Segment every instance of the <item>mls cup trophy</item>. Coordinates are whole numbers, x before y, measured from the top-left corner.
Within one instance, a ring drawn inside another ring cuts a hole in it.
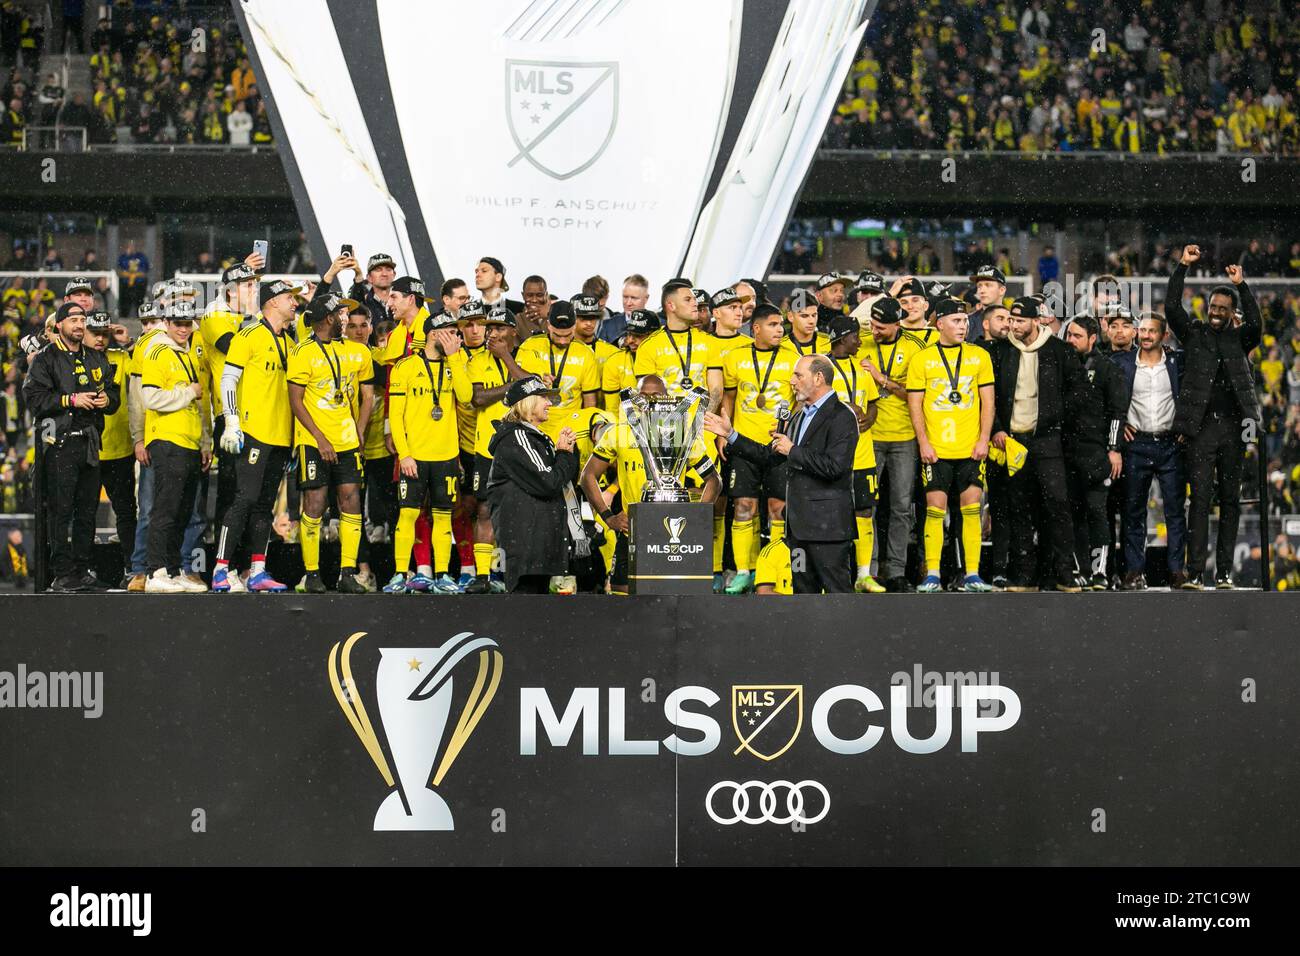
[[[690,497],[684,485],[684,476],[690,462],[690,455],[703,429],[703,415],[708,408],[709,394],[704,388],[694,387],[678,398],[644,396],[627,388],[621,394],[621,408],[630,432],[643,461],[646,478],[641,500],[645,502],[690,502]]]
[[[365,632],[360,632],[333,646],[329,659],[330,680],[340,707],[386,783],[393,789],[377,809],[374,830],[453,830],[455,825],[448,804],[433,787],[439,786],[491,703],[501,680],[502,656],[495,640],[461,632],[439,647],[381,648],[374,689],[389,754],[385,754],[352,673],[351,652]],[[453,671],[463,659],[476,655],[480,667],[449,737],[448,733],[453,701]],[[396,769],[396,778],[390,768],[388,755]]]

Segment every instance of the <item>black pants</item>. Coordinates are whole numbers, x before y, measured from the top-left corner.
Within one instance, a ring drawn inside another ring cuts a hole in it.
[[[110,500],[115,516],[116,529],[128,569],[135,540],[137,526],[135,460],[133,454],[120,458],[100,461],[100,474],[102,485]]]
[[[396,485],[394,481],[394,455],[364,460],[366,514],[372,526],[385,525],[392,529],[395,525],[397,509]]]
[[[791,537],[787,530],[787,541],[791,554],[792,586],[794,593],[853,593],[854,544],[852,540],[832,542],[816,542],[800,541]]]
[[[1190,505],[1188,521],[1188,541],[1187,572],[1190,578],[1201,578],[1206,568],[1209,545],[1209,516],[1216,492],[1219,506],[1219,521],[1215,559],[1215,575],[1227,575],[1232,569],[1240,516],[1241,480],[1244,466],[1245,448],[1240,420],[1208,414],[1200,431],[1187,445],[1185,457],[1190,484]]]
[[[51,446],[46,453],[47,485],[49,498],[51,573],[54,578],[84,574],[88,571],[95,528],[100,479],[100,466],[87,463],[88,439],[83,436],[67,436],[59,445]]]
[[[1126,470],[1109,486],[1106,499],[1106,524],[1108,539],[1110,546],[1110,559],[1107,573],[1112,576],[1122,577],[1126,571],[1125,549],[1127,513],[1127,494],[1126,485],[1128,478]]]
[[[1111,544],[1111,531],[1108,522],[1107,509],[1110,486],[1104,480],[1092,481],[1082,468],[1070,463],[1067,469],[1071,515],[1073,525],[1075,562],[1079,571],[1087,576],[1108,575],[1108,561]]]
[[[1007,576],[1011,536],[1010,493],[1009,477],[1005,467],[990,463],[986,469],[986,476],[991,528],[991,545],[986,569],[982,560],[981,569],[986,579]]]
[[[240,455],[229,453],[221,449],[220,441],[224,431],[225,415],[219,415],[215,421],[213,439],[213,452],[217,470],[217,489],[214,518],[217,527],[222,526],[227,510],[237,495],[237,465]]]
[[[235,498],[228,509],[218,537],[217,561],[228,561],[242,542],[246,542],[250,554],[264,554],[268,543],[272,519],[272,510],[290,455],[290,448],[263,444],[247,437],[245,446],[236,463],[237,487]]]
[[[202,474],[200,452],[155,438],[148,446],[154,474],[154,495],[147,538],[147,573],[152,574],[160,568],[167,568],[169,573],[179,573],[180,565],[176,558],[180,555],[184,531],[191,515]]]
[[[1016,439],[1027,446],[1029,452],[1025,464],[1009,482],[1011,497],[1011,582],[1020,585],[1036,584],[1041,570],[1049,570],[1060,578],[1072,577],[1074,538],[1070,513],[1065,462],[1059,436],[1014,435]],[[1050,555],[1045,553],[1040,563],[1038,551],[1050,548]]]
[[[540,594],[549,594],[550,575],[521,575],[511,593]]]

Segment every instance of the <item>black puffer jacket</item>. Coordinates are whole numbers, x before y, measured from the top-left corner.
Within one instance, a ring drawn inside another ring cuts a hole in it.
[[[522,575],[558,575],[566,573],[568,567],[569,537],[563,488],[578,478],[578,459],[576,453],[557,450],[552,440],[534,426],[503,420],[489,445],[492,463],[487,491],[496,541],[505,554],[506,587],[512,591]]]
[[[1180,263],[1170,277],[1165,305],[1165,315],[1185,354],[1184,370],[1177,399],[1177,413],[1172,427],[1175,432],[1190,437],[1199,433],[1205,418],[1220,357],[1243,416],[1258,423],[1262,420],[1261,408],[1254,387],[1248,354],[1261,342],[1261,318],[1258,305],[1245,280],[1236,286],[1243,315],[1241,327],[1228,325],[1216,332],[1207,322],[1192,320],[1182,305],[1183,288],[1187,267]]]
[[[1110,466],[1107,453],[1112,450],[1121,451],[1124,444],[1123,430],[1131,397],[1124,373],[1114,362],[1094,348],[1083,360],[1087,383],[1079,395],[1073,418],[1065,429],[1065,446],[1067,458],[1072,466],[1093,482],[1100,482],[1109,474]]]
[[[1050,337],[1038,350],[1038,382],[1039,386],[1037,435],[1058,433],[1073,417],[1086,382],[1082,366],[1074,349],[1058,338]],[[995,373],[995,410],[993,433],[1001,431],[1010,432],[1021,353],[1009,337],[991,344],[988,349]]]

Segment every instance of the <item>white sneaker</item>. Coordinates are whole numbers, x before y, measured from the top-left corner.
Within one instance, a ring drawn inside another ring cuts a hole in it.
[[[170,576],[166,568],[159,568],[145,580],[145,589],[146,593],[184,593],[186,589],[178,580]]]
[[[247,593],[247,587],[237,571],[231,569],[228,571],[229,593]]]
[[[197,574],[183,574],[173,579],[180,585],[182,591],[189,593],[208,593],[208,587]]]

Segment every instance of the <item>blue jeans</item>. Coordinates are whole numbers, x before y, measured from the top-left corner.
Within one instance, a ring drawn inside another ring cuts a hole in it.
[[[137,485],[137,527],[133,550],[130,556],[131,574],[147,574],[147,540],[154,495],[153,467],[141,465]],[[183,573],[190,573],[192,569],[192,556],[206,528],[206,476],[200,482],[199,487],[183,537],[179,564]]]
[[[1148,492],[1153,478],[1159,482],[1167,528],[1168,550],[1168,567],[1171,572],[1183,571],[1187,525],[1184,511],[1185,483],[1181,460],[1181,448],[1170,434],[1155,439],[1139,436],[1130,442],[1125,453],[1126,501],[1127,522],[1125,546],[1126,571],[1131,574],[1144,572],[1145,565]]]

